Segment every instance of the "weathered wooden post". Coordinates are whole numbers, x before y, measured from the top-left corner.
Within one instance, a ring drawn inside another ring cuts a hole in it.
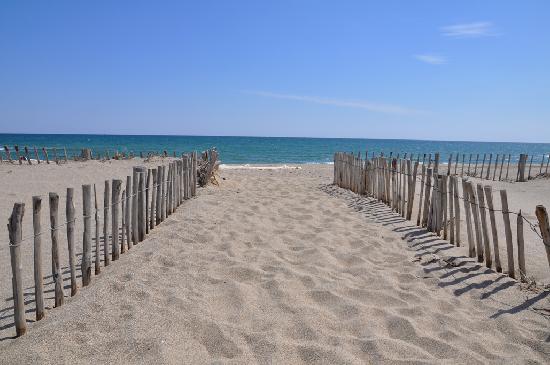
[[[431,184],[431,181],[433,170],[429,167],[426,172],[426,182],[424,191],[425,191],[424,203],[423,210],[422,227],[427,227],[428,220],[429,216],[430,204]]]
[[[478,183],[477,186],[477,190],[478,202],[480,213],[482,234],[484,246],[484,250],[486,267],[491,268],[492,264],[492,256],[490,246],[486,213],[485,201],[484,196],[484,192],[482,184]]]
[[[4,145],[4,149],[7,157],[10,163],[14,163],[13,162],[10,152],[9,147],[6,145]]]
[[[35,293],[36,317],[37,322],[44,317],[45,312],[44,307],[43,276],[42,269],[42,251],[41,218],[41,204],[42,200],[40,196],[33,196],[32,200],[33,202],[33,222],[34,244],[34,271]]]
[[[26,159],[28,164],[31,165],[32,165],[31,159],[30,158],[29,151],[27,146],[24,147],[25,153],[25,159]]]
[[[55,307],[62,306],[64,301],[63,282],[59,255],[58,234],[58,214],[59,196],[55,193],[49,193],[50,218],[52,251],[51,255],[52,259],[52,277],[55,284]]]
[[[45,147],[43,147],[42,150],[45,157],[46,163],[49,164],[50,164],[49,156],[48,155],[47,151]]]
[[[527,279],[526,267],[525,262],[524,238],[523,225],[523,218],[522,214],[520,210],[517,216],[517,234],[518,256],[518,265],[520,277],[521,280],[524,281]]]
[[[156,225],[159,225],[161,221],[162,217],[162,183],[163,185],[162,179],[163,181],[162,172],[162,166],[158,165],[156,171],[157,176],[156,178],[156,182],[157,186],[156,191],[156,202],[155,221]]]
[[[542,238],[546,253],[549,266],[550,266],[550,227],[549,220],[546,208],[541,205],[537,205],[535,212],[538,220]]]
[[[160,173],[160,178],[159,182],[161,190],[161,197],[159,205],[160,209],[160,222],[164,221],[166,217],[166,181],[165,166],[163,166],[165,165],[159,166],[161,172]]]
[[[468,251],[469,257],[475,257],[476,252],[473,232],[472,228],[471,215],[471,209],[470,196],[468,187],[468,182],[466,179],[462,179],[462,187],[464,198],[464,204],[466,221],[468,242]]]
[[[14,147],[17,159],[20,165],[22,165],[22,162],[21,157],[19,152],[19,148],[16,144]]]
[[[149,223],[151,231],[154,228],[156,220],[156,207],[157,185],[157,169],[153,167],[152,172],[152,191],[151,198],[150,217],[150,221]]]
[[[81,265],[82,285],[84,287],[90,284],[91,280],[92,243],[92,208],[91,185],[87,184],[82,186],[83,212],[83,222],[84,226],[83,237],[83,248]],[[96,228],[96,235],[99,236],[98,231]]]
[[[66,201],[66,217],[67,221],[66,225],[68,250],[69,262],[70,276],[71,282],[71,296],[75,296],[78,290],[76,275],[76,258],[74,237],[75,223],[75,209],[73,200],[74,194],[74,188],[67,188]]]
[[[132,189],[133,193],[132,202],[132,217],[131,221],[132,233],[132,242],[135,246],[138,242],[138,211],[139,209],[138,204],[138,200],[139,178],[140,178],[139,174],[139,170],[138,166],[133,168],[133,173],[132,178],[133,176]]]
[[[145,236],[145,227],[146,223],[145,204],[146,199],[145,192],[146,176],[146,172],[147,172],[145,167],[140,166],[138,172],[139,170],[139,178],[138,189],[139,193],[138,198],[138,241],[140,242],[144,240]]]
[[[25,203],[15,203],[8,223],[10,255],[12,272],[12,285],[14,305],[14,318],[17,336],[23,336],[26,332],[25,307],[23,289],[23,282],[20,245],[22,240],[22,221],[24,214]]]
[[[506,190],[500,190],[501,201],[502,213],[505,226],[505,232],[507,248],[508,274],[510,277],[515,278],[515,274],[513,248],[512,234],[509,215],[507,196]]]
[[[121,190],[122,180],[117,179],[113,179],[112,182],[112,261],[118,260],[120,255],[119,231],[120,209],[120,196]]]
[[[100,272],[100,232],[99,215],[97,195],[96,189],[96,185],[94,184],[94,203],[95,233],[95,275],[98,275]]]
[[[485,186],[484,189],[487,205],[488,207],[491,226],[492,238],[493,242],[493,246],[495,261],[495,268],[497,272],[502,272],[502,268],[500,260],[498,238],[498,233],[497,229],[496,224],[495,212],[493,203],[492,190],[491,186]]]
[[[150,212],[149,197],[150,193],[149,186],[151,182],[151,177],[152,171],[149,167],[149,169],[147,169],[147,175],[145,187],[145,217],[146,215],[145,224],[145,234],[149,234],[149,230],[150,222],[149,224],[150,216]]]
[[[56,164],[59,164],[59,160],[58,158],[57,151],[56,147],[53,147],[54,160]]]
[[[104,237],[103,241],[104,245],[104,266],[108,266],[110,262],[109,251],[109,220],[110,198],[110,184],[109,180],[105,180],[104,193],[104,202],[103,229]]]
[[[127,196],[125,188],[123,191],[122,189],[121,202],[121,227],[120,232],[121,230],[120,249],[120,253],[125,253],[126,251],[126,234],[125,236],[126,230],[126,219],[125,221],[127,207],[126,203],[127,199],[126,196]]]
[[[36,159],[38,164],[42,163],[41,162],[41,160],[40,160],[38,152],[36,147],[34,147],[35,159]],[[0,154],[1,156],[1,152]]]
[[[132,246],[132,240],[131,236],[132,228],[132,217],[133,207],[132,203],[133,199],[132,194],[133,194],[132,185],[132,177],[127,175],[126,182],[126,202],[125,221],[125,225],[127,245],[128,251]]]

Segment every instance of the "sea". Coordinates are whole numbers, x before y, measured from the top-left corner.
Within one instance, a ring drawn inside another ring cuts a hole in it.
[[[320,164],[331,163],[335,152],[348,152],[359,153],[364,157],[366,153],[380,155],[413,154],[415,160],[417,155],[440,153],[442,163],[447,161],[451,153],[455,159],[457,152],[461,158],[464,153],[468,162],[469,154],[480,155],[493,153],[493,162],[497,154],[511,155],[511,163],[517,162],[521,153],[529,154],[529,160],[533,157],[533,163],[540,163],[545,155],[546,161],[550,152],[550,143],[477,142],[388,139],[336,138],[267,137],[211,136],[122,135],[51,134],[0,134],[0,145],[4,159],[3,145],[7,145],[13,152],[13,146],[18,145],[21,150],[27,145],[34,152],[33,147],[41,148],[46,147],[66,148],[68,156],[80,155],[82,148],[89,148],[94,152],[103,155],[107,150],[112,155],[115,151],[135,154],[167,151],[171,156],[175,151],[177,155],[191,151],[202,151],[215,146],[219,152],[221,161],[227,164],[269,164],[302,163]]]

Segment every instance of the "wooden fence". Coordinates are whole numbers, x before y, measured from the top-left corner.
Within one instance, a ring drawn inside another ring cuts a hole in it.
[[[510,154],[500,154],[484,153],[482,157],[481,154],[471,154],[449,153],[445,172],[448,175],[455,175],[475,177],[487,180],[509,181],[524,182],[538,176],[548,177],[550,162],[550,154],[542,154],[538,170],[536,164],[534,165],[534,155],[520,154],[515,165],[511,165],[511,161],[516,159]],[[429,165],[437,163],[439,166],[440,160],[440,153],[429,154],[416,154],[416,162],[421,162]],[[410,154],[408,158],[414,162],[414,154]],[[393,153],[390,153],[388,158],[394,158]],[[407,153],[405,153],[402,158],[407,160]],[[397,154],[395,158],[399,159],[401,154]],[[380,153],[379,157],[385,157],[383,153]],[[374,152],[372,152],[372,158],[376,157]],[[368,151],[365,156],[368,158]]]
[[[98,206],[95,184],[82,185],[83,213],[82,217],[83,233],[81,266],[77,268],[75,245],[75,226],[78,222],[74,207],[74,188],[66,188],[66,217],[60,224],[59,215],[59,195],[54,192],[48,194],[50,214],[50,229],[42,230],[41,214],[42,196],[33,196],[33,234],[23,239],[23,221],[25,210],[25,203],[15,203],[8,224],[14,306],[14,319],[17,337],[26,333],[25,305],[22,278],[23,268],[21,262],[21,245],[23,241],[30,240],[34,241],[34,290],[37,321],[43,319],[45,314],[42,260],[42,239],[50,232],[52,256],[52,275],[54,283],[55,307],[62,306],[65,298],[59,251],[59,235],[62,227],[66,226],[69,262],[71,297],[78,293],[77,270],[81,272],[82,288],[92,283],[92,264],[94,268],[94,274],[99,275],[101,271],[101,242],[103,242],[103,265],[107,266],[118,260],[120,256],[145,239],[146,235],[169,216],[186,200],[196,195],[198,163],[198,155],[195,151],[153,169],[140,166],[133,167],[132,175],[127,176],[125,184],[121,179],[105,180],[103,208]],[[206,163],[206,169],[213,175],[215,167],[207,165],[216,161],[209,159]],[[218,156],[216,151],[212,148],[205,154]]]
[[[20,148],[16,145],[11,149],[6,144],[0,151],[0,163],[4,162],[21,165],[28,164],[28,165],[46,163],[46,164],[55,163],[55,164],[66,163],[71,159],[77,161],[85,161],[94,159],[99,160],[103,159],[106,160],[116,159],[117,160],[135,158],[134,152],[120,152],[116,149],[106,149],[103,151],[95,151],[95,153],[89,148],[82,148],[77,150],[73,150],[68,152],[66,147],[42,147],[38,148],[35,146],[30,147],[26,146]],[[161,152],[155,151],[139,152],[140,158],[156,156],[161,156],[168,157],[169,153],[165,150]],[[178,154],[174,151],[171,156],[176,157]]]
[[[465,216],[468,251],[470,257],[477,257],[478,262],[485,262],[486,267],[502,272],[502,267],[499,255],[499,234],[496,221],[498,212],[502,215],[507,256],[507,272],[510,277],[525,280],[527,276],[524,245],[523,224],[527,224],[540,236],[545,248],[548,261],[550,267],[550,229],[547,212],[544,206],[538,205],[535,212],[538,219],[538,224],[533,223],[524,218],[521,212],[513,212],[508,209],[507,190],[499,190],[501,209],[496,209],[493,200],[493,191],[491,186],[483,186],[480,182],[476,186],[466,178],[450,173],[450,167],[442,174],[437,155],[433,163],[427,165],[408,159],[377,157],[367,160],[350,153],[335,153],[334,158],[334,184],[362,195],[372,197],[384,203],[407,220],[413,220],[416,213],[416,226],[424,227],[457,247],[462,244],[461,231],[461,214]],[[516,226],[518,270],[515,269],[511,216],[516,216]],[[418,195],[417,208],[413,212],[414,200]],[[420,182],[420,191],[416,192],[417,182]],[[460,195],[459,182],[463,191]]]

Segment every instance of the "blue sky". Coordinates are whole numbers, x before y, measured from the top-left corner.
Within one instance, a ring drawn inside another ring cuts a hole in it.
[[[0,132],[53,133],[159,134],[401,138],[457,140],[550,142],[550,1],[236,1],[0,1]]]

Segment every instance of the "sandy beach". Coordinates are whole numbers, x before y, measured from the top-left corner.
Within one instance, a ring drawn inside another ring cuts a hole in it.
[[[0,247],[1,272],[0,343],[1,363],[162,363],[171,364],[228,363],[458,363],[547,363],[550,351],[549,322],[550,299],[549,290],[530,289],[469,259],[465,247],[456,248],[402,219],[380,203],[333,186],[332,165],[303,165],[286,169],[221,169],[218,179],[220,185],[199,189],[197,197],[189,200],[139,244],[92,279],[92,284],[59,308],[53,309],[50,272],[46,269],[47,312],[45,320],[33,323],[32,240],[25,243],[23,262],[29,326],[27,335],[14,340],[8,244],[5,225],[0,230],[6,244]],[[60,195],[60,207],[64,207],[64,192],[67,186],[75,187],[77,216],[82,213],[80,184],[95,183],[100,187],[98,199],[101,203],[104,178],[124,178],[139,161],[123,161],[75,163],[59,166],[1,166],[0,219],[5,223],[15,200],[27,202],[23,237],[31,235],[31,195],[57,191]],[[548,183],[542,180],[519,184],[499,183],[507,186],[511,209],[523,209],[531,215],[536,204],[549,204]],[[550,282],[544,255],[528,260],[542,251],[542,243],[526,236],[528,269],[541,285]],[[44,239],[44,267],[49,268],[49,238]],[[67,263],[66,240],[61,233],[61,262]],[[46,197],[43,202],[43,225],[48,223]],[[77,231],[77,248],[81,252],[81,232]],[[144,165],[157,166],[159,160]]]

